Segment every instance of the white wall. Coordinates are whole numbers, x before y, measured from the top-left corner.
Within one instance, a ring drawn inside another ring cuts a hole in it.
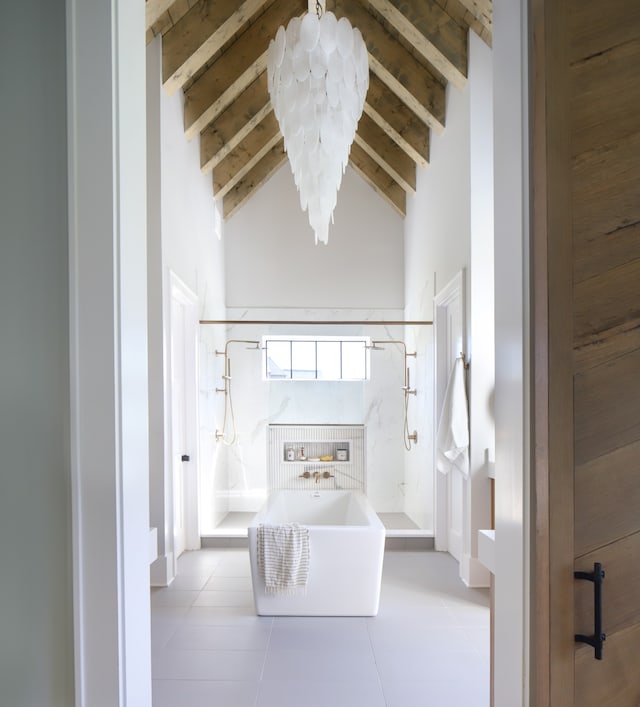
[[[403,382],[402,355],[397,347],[371,352],[371,379],[365,382],[290,382],[262,380],[262,352],[249,349],[243,343],[229,344],[232,377],[231,392],[238,440],[232,445],[218,444],[217,461],[214,479],[215,496],[207,500],[209,510],[203,509],[202,530],[205,535],[211,533],[225,511],[258,511],[267,494],[267,425],[272,424],[366,424],[367,493],[377,511],[402,511],[404,484],[403,455],[403,395],[401,389]],[[369,336],[373,339],[402,338],[402,327],[358,326],[231,325],[226,330],[227,339],[260,340],[263,335],[321,335]],[[295,311],[296,317],[307,320],[336,318],[333,311],[305,309]],[[368,317],[377,319],[390,314],[389,310],[380,311],[340,310],[345,319]],[[258,310],[258,319],[285,319],[292,316],[291,310]],[[216,357],[210,387],[222,388],[223,357]],[[216,410],[218,429],[222,429],[223,394],[219,392]],[[229,412],[226,441],[230,441],[232,426]],[[402,312],[397,310],[394,317],[401,318]],[[235,318],[236,310],[230,310],[230,317]]]
[[[528,521],[530,470],[529,432],[530,427],[529,296],[529,166],[528,65],[528,10],[526,1],[497,0],[494,4],[494,61],[495,283],[496,372],[495,403],[496,455],[495,466],[495,634],[494,672],[495,677],[495,707],[528,705],[529,679],[529,634],[528,573],[531,530]]]
[[[400,216],[351,169],[347,168],[338,197],[334,225],[330,227],[328,245],[315,245],[306,212],[302,212],[290,169],[286,162],[276,174],[249,199],[241,210],[225,223],[227,279],[227,307],[318,308],[398,309],[404,307],[403,272],[404,265],[402,223]]]
[[[462,576],[472,586],[487,585],[489,580],[488,571],[478,562],[477,530],[491,527],[491,491],[488,462],[495,460],[495,432],[493,403],[495,379],[494,249],[493,196],[493,100],[492,51],[475,33],[469,32],[470,160],[470,259],[469,288],[470,304],[468,357],[472,363],[468,371],[470,430],[470,474],[465,519]]]
[[[485,449],[493,449],[493,411],[492,407],[493,375],[493,264],[492,83],[491,50],[474,34],[469,35],[469,82],[463,91],[447,87],[447,123],[443,135],[432,136],[430,166],[418,172],[417,194],[410,200],[405,227],[405,319],[433,319],[433,296],[449,283],[459,270],[464,270],[466,281],[466,352],[471,361],[467,382],[470,410],[470,479],[465,483],[463,555],[459,572],[466,583],[477,586],[488,584],[488,573],[477,561],[477,528],[488,527],[490,516],[490,488],[485,461]],[[433,331],[407,327],[407,341],[416,343],[418,353],[417,404],[426,423],[417,450],[407,453],[405,462],[407,489],[406,512],[416,519],[423,508],[433,509],[433,464],[434,426],[433,419]],[[433,527],[433,518],[421,519],[421,524]]]
[[[447,125],[442,135],[432,135],[430,165],[418,173],[416,196],[409,200],[405,229],[405,315],[407,320],[434,320],[433,297],[463,268],[468,274],[470,267],[470,104],[469,88],[459,91],[449,86],[447,90]],[[433,460],[434,456],[433,387],[434,355],[432,327],[417,330],[407,328],[407,338],[419,351],[417,366],[420,378],[416,379],[417,394],[415,404],[424,423],[419,431],[419,444],[405,459],[407,488],[406,513],[416,519],[427,507],[431,516],[421,522],[433,529],[434,485]],[[467,317],[470,303],[467,298]]]
[[[65,0],[30,0],[5,6],[0,27],[0,84],[3,88],[0,178],[0,247],[0,362],[0,446],[3,455],[0,464],[0,526],[3,538],[0,548],[1,585],[0,622],[0,702],[17,707],[73,705],[73,632],[70,503],[68,254],[65,15]]]
[[[162,584],[172,580],[173,574],[172,488],[171,477],[170,359],[169,326],[171,285],[170,276],[174,275],[197,296],[200,318],[224,318],[224,241],[218,237],[220,221],[212,195],[211,175],[201,175],[199,167],[199,139],[187,143],[183,127],[183,94],[179,92],[170,97],[161,87],[161,40],[158,36],[147,46],[147,84],[149,151],[148,159],[149,263],[150,408],[151,498],[151,525],[158,527],[160,557],[152,568],[152,582]],[[201,469],[206,469],[214,463],[215,451],[213,436],[215,428],[210,409],[215,399],[203,376],[199,396],[200,421],[199,451],[190,450],[193,457],[198,456]],[[219,343],[209,332],[202,336],[199,345],[199,364],[207,372]],[[208,476],[204,473],[201,497],[212,497]]]
[[[296,320],[402,320],[404,297],[404,255],[401,217],[349,168],[345,174],[327,246],[315,245],[306,214],[302,212],[289,168],[285,165],[225,225],[227,284],[227,315],[228,319]],[[212,496],[204,500],[210,511],[203,511],[203,533],[210,532],[226,510],[258,510],[266,492],[267,424],[272,423],[343,423],[367,425],[368,492],[379,511],[402,510],[404,483],[402,428],[402,360],[397,351],[372,352],[372,379],[366,383],[281,383],[261,381],[261,354],[232,344],[232,395],[239,440],[231,447],[218,443]],[[289,327],[234,325],[225,330],[211,326],[228,339],[259,339],[265,334],[369,335],[373,338],[402,338],[401,327]],[[222,357],[217,357],[210,366],[208,387],[222,387]],[[220,393],[214,410],[218,428],[222,429],[224,396]]]

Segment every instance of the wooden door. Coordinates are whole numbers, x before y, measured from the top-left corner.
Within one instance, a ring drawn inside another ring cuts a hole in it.
[[[532,0],[534,41],[532,82],[533,132],[533,253],[535,405],[534,464],[536,537],[534,571],[534,692],[536,705],[638,707],[640,698],[640,3],[636,0]],[[595,660],[593,647],[574,642],[574,633],[593,634],[593,584],[573,578],[574,570],[591,571],[595,562],[601,562],[606,574],[603,587],[603,628],[606,633],[602,660]]]

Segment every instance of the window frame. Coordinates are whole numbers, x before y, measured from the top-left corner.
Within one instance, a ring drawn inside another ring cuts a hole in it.
[[[287,382],[363,382],[370,379],[370,363],[369,352],[371,344],[370,336],[336,336],[282,335],[263,335],[261,344],[263,354],[262,369],[262,380],[270,382],[282,381]],[[339,365],[340,377],[319,377],[318,360],[318,343],[335,343],[339,345]],[[362,377],[344,378],[343,373],[345,367],[344,363],[343,344],[362,343],[364,360],[362,366],[364,373]],[[269,342],[276,343],[289,343],[289,368],[279,370],[288,371],[289,375],[280,376],[270,375],[269,352]],[[313,371],[315,375],[302,375],[296,376],[294,347],[294,343],[309,344],[315,344],[314,369],[305,369],[307,373]]]

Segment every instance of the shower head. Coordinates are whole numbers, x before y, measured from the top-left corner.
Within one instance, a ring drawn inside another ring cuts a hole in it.
[[[378,342],[372,342],[372,344],[368,345],[364,347],[371,350],[384,350],[384,347],[378,345]]]

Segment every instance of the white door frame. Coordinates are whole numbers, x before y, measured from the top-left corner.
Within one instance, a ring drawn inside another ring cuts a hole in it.
[[[147,319],[145,55],[145,9],[142,0],[66,0],[67,28],[67,77],[70,347],[71,389],[71,484],[75,690],[75,707],[103,704],[133,707],[151,707],[150,595],[149,590],[149,465]]]
[[[169,274],[168,339],[167,351],[169,358],[166,377],[168,408],[166,459],[169,460],[168,468],[170,479],[166,487],[171,496],[171,503],[166,505],[170,510],[170,516],[166,521],[175,550],[174,523],[174,455],[188,453],[190,457],[189,462],[184,462],[183,490],[185,527],[185,550],[200,549],[198,502],[198,420],[197,416],[198,388],[197,342],[198,330],[198,296],[171,270]],[[186,417],[185,441],[187,449],[174,449],[173,430],[173,394],[171,373],[173,366],[171,341],[175,338],[183,339],[185,368],[185,395]],[[171,314],[174,301],[184,308],[184,331],[177,331]],[[175,574],[178,557],[174,550],[173,557]]]
[[[466,314],[465,273],[462,269],[434,296],[434,394],[433,439],[437,440],[437,427],[451,367],[457,353],[464,353],[466,330]],[[434,539],[435,549],[439,551],[450,551],[449,544],[450,500],[451,472],[446,475],[437,470],[437,449],[434,441]],[[454,303],[461,308],[460,352],[449,351],[450,329],[450,310]],[[463,496],[463,513],[465,505]]]
[[[496,705],[528,705],[528,605],[530,529],[528,522],[529,485],[527,428],[528,352],[528,178],[529,125],[528,120],[528,0],[494,0],[494,81],[496,282],[507,276],[496,298],[496,359],[505,366],[496,370],[496,400],[507,397],[509,405],[496,410],[496,630],[500,638],[496,646]],[[135,225],[134,233],[144,234],[144,169],[114,199],[112,171],[104,181],[95,171],[95,163],[112,165],[115,153],[123,158],[121,174],[126,176],[128,160],[134,160],[145,138],[126,143],[126,136],[114,129],[111,117],[128,111],[129,121],[123,120],[122,127],[144,124],[144,109],[136,101],[144,95],[144,2],[116,0],[106,3],[66,0],[68,14],[69,78],[70,228],[72,240],[80,234],[87,240],[101,222],[96,216],[107,203],[113,212],[123,199],[130,208],[137,203],[140,215],[118,214],[126,225]],[[74,543],[74,611],[76,618],[76,705],[93,704],[123,685],[131,696],[138,687],[147,693],[127,702],[142,707],[150,706],[149,631],[128,622],[129,613],[121,603],[122,578],[149,537],[142,525],[133,532],[141,547],[128,540],[119,544],[117,552],[104,552],[114,544],[114,529],[144,515],[144,507],[134,502],[95,514],[82,512],[91,506],[91,491],[102,489],[110,471],[91,464],[97,449],[95,439],[72,432]],[[86,401],[77,393],[78,380],[71,385],[76,414],[98,439],[104,439],[107,430],[102,422],[86,416],[98,403],[91,382],[97,370],[94,350],[107,351],[106,326],[83,287],[94,287],[97,305],[112,291],[113,283],[92,280],[92,273],[79,261],[72,263],[70,299],[94,326],[71,335],[76,365],[88,364],[77,373],[92,394]],[[148,579],[129,589],[130,595],[148,604]],[[77,454],[85,454],[94,473],[87,479],[80,472]],[[94,587],[83,588],[83,581],[92,576],[92,558],[101,563]],[[106,642],[127,623],[126,642]],[[136,79],[143,82],[122,101],[123,88]],[[140,61],[132,63],[130,54],[138,52]],[[116,607],[106,614],[105,607]]]
[[[532,531],[530,513],[530,387],[531,383],[530,362],[531,341],[529,327],[530,296],[529,269],[530,257],[529,234],[530,210],[529,155],[531,142],[529,108],[529,16],[531,1],[493,0],[494,134],[494,179],[495,375],[495,530],[494,627],[496,637],[494,655],[494,701],[495,706],[526,707],[529,703],[530,649],[530,564]]]

